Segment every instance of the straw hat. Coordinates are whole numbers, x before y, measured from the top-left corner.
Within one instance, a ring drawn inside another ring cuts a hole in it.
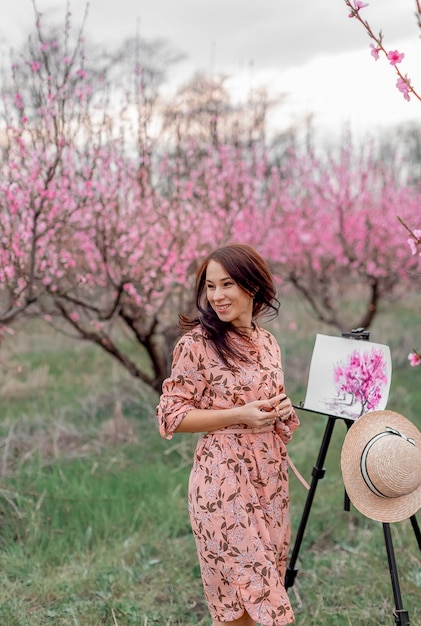
[[[421,433],[408,419],[392,411],[381,410],[366,413],[352,424],[344,440],[341,457],[341,466],[344,485],[350,500],[359,511],[369,518],[382,522],[397,522],[413,516],[421,506]]]

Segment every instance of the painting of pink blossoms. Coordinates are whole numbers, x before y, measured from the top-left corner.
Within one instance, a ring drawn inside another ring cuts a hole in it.
[[[317,334],[311,362],[306,396],[303,408],[330,415],[355,420],[370,411],[385,409],[388,401],[392,371],[390,351],[388,346],[367,341],[334,337]]]

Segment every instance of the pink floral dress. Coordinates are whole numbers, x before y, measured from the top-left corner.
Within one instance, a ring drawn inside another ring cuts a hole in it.
[[[265,626],[279,626],[292,623],[295,618],[284,586],[284,581],[290,538],[287,444],[300,422],[294,412],[289,421],[258,432],[241,424],[205,434],[197,443],[189,484],[189,510],[192,528],[196,542],[205,594],[212,620],[234,621],[247,611],[256,622]],[[284,380],[279,347],[274,337],[261,327],[256,327],[251,341],[235,337],[234,341],[250,359],[231,368],[225,367],[199,327],[181,337],[174,350],[172,374],[164,382],[157,415],[161,435],[169,439],[186,414],[193,409],[226,409],[274,396],[283,391]]]

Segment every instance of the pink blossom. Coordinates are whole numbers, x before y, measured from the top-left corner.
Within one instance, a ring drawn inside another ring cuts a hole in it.
[[[35,61],[31,63],[31,69],[33,72],[37,72],[41,67],[41,63],[37,61]]]
[[[401,62],[405,56],[404,53],[400,53],[396,50],[392,51],[387,52],[387,58],[390,62],[391,65],[395,65]]]
[[[374,44],[370,44],[371,52],[371,54],[377,62],[378,58],[379,60],[379,54],[380,48],[376,47]]]
[[[414,230],[413,233],[414,236],[410,236],[407,241],[408,244],[411,250],[412,255],[415,255],[418,251],[419,246],[421,243],[421,230]]]
[[[410,97],[409,93],[411,88],[411,82],[409,78],[405,75],[405,78],[403,78],[399,77],[396,82],[396,86],[398,89],[403,95],[405,99],[405,100],[410,101]]]
[[[415,351],[410,353],[409,352],[408,359],[409,361],[411,366],[413,367],[421,365],[421,355],[419,352]]]
[[[79,319],[79,314],[75,311],[69,315],[69,316],[72,321],[77,322]]]
[[[366,7],[370,5],[367,3],[362,2],[359,0],[354,0],[354,8],[357,12],[361,9]],[[350,18],[354,17],[354,13],[352,11],[349,15]]]
[[[40,45],[40,51],[43,52],[49,49],[50,44],[47,42],[45,42]]]

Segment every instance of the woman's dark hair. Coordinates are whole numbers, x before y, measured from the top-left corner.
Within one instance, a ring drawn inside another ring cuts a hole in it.
[[[220,320],[206,298],[206,272],[208,264],[212,260],[220,264],[234,281],[246,292],[253,297],[253,304],[252,315],[254,319],[263,317],[274,318],[278,313],[280,304],[276,296],[276,289],[272,275],[266,263],[260,255],[250,245],[234,243],[218,248],[207,255],[198,268],[196,280],[196,306],[199,312],[198,316],[192,319],[180,315],[180,326],[185,332],[200,324],[205,331],[208,338],[213,344],[218,354],[227,366],[229,361],[238,359],[247,360],[247,356],[237,350],[230,340],[229,332],[244,336],[246,331]]]

